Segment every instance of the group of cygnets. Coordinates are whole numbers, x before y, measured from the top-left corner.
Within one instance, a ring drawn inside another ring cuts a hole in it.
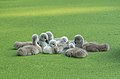
[[[40,53],[53,54],[58,54],[62,53],[66,56],[71,57],[78,57],[76,58],[82,57],[86,57],[88,54],[88,52],[100,52],[109,50],[109,45],[105,43],[106,44],[99,44],[95,42],[88,42],[84,40],[83,36],[79,34],[75,35],[73,40],[68,40],[67,36],[63,36],[59,38],[54,38],[54,36],[52,32],[50,31],[48,31],[44,33],[41,33],[39,37],[37,34],[33,34],[32,37],[32,41],[28,42],[15,42],[14,44],[14,48],[17,49],[16,55],[19,56],[26,56],[35,55]]]

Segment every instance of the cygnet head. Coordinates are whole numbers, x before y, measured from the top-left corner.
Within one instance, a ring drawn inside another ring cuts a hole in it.
[[[57,44],[56,40],[50,40],[49,45],[52,47],[56,47],[57,45]]]
[[[69,48],[75,48],[75,45],[73,43],[69,43]]]
[[[68,38],[66,36],[64,36],[62,37],[61,38],[64,43],[66,43],[68,42]]]
[[[48,36],[48,41],[52,40],[54,37],[53,33],[51,31],[47,31],[46,33]]]
[[[77,44],[83,42],[84,42],[84,40],[83,35],[82,37],[79,33],[78,35],[75,35],[74,40],[75,44]]]
[[[39,40],[38,35],[36,34],[34,34],[32,35],[33,45],[37,43]]]
[[[48,41],[48,35],[45,33],[41,33],[41,36],[40,34],[39,40],[44,42]]]

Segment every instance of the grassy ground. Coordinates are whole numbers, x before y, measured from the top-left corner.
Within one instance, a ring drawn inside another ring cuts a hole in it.
[[[118,0],[0,0],[0,48],[0,79],[119,79],[120,77],[120,43],[119,44],[120,38],[120,4],[119,6],[120,1]],[[40,54],[33,56],[20,57],[16,56],[16,50],[12,50],[14,41],[27,41],[31,40],[31,36],[34,32],[35,33],[39,34],[48,30],[53,32],[56,38],[65,35],[69,37],[69,39],[73,39],[74,35],[79,33],[79,34],[83,35],[86,40],[89,41],[95,41],[101,43],[109,43],[111,47],[111,49],[107,52],[100,53],[89,53],[88,57],[80,59],[81,58],[73,58],[65,57],[65,56],[61,54],[57,55],[52,55]]]

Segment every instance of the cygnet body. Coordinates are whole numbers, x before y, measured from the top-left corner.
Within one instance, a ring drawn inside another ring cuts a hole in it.
[[[43,52],[49,54],[57,54],[58,52],[58,48],[56,42],[56,40],[50,40],[49,44],[47,45],[43,48]]]
[[[18,49],[17,51],[17,55],[20,56],[25,56],[34,55],[42,52],[42,48],[36,43],[40,40],[39,39],[37,34],[33,34],[32,37],[32,45],[27,45]]]
[[[62,51],[62,53],[63,53],[67,52],[65,51],[71,48],[75,48],[75,45],[72,43],[70,43],[65,47],[64,48]]]
[[[75,48],[71,48],[67,50],[66,49],[65,55],[69,57],[82,58],[87,56],[88,54],[86,50],[76,47]]]
[[[59,51],[59,53],[63,53],[64,52],[64,48],[68,46],[68,38],[65,36],[61,37],[58,41],[57,39],[57,44]]]
[[[20,42],[16,41],[14,44],[14,48],[16,49],[20,49],[18,48],[28,45],[32,45],[32,42]]]
[[[97,52],[108,51],[110,49],[108,44],[100,44],[93,42],[89,42],[83,45],[83,49],[84,49],[89,52]]]

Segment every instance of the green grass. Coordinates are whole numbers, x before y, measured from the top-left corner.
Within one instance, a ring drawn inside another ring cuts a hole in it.
[[[0,79],[119,79],[120,77],[120,42],[120,4],[119,6],[120,1],[118,0],[0,0],[0,55]],[[31,39],[31,35],[34,33],[39,34],[46,31],[51,31],[54,33],[55,37],[59,37],[65,35],[69,37],[69,39],[73,39],[74,35],[76,34],[80,34],[84,36],[85,40],[90,41],[95,41],[101,43],[109,43],[111,48],[108,52],[93,53],[89,53],[88,57],[84,58],[71,58],[67,57],[62,54],[55,55],[40,54],[32,56],[21,57],[17,56],[16,55],[16,50],[13,50],[13,43],[16,41],[30,41]]]

